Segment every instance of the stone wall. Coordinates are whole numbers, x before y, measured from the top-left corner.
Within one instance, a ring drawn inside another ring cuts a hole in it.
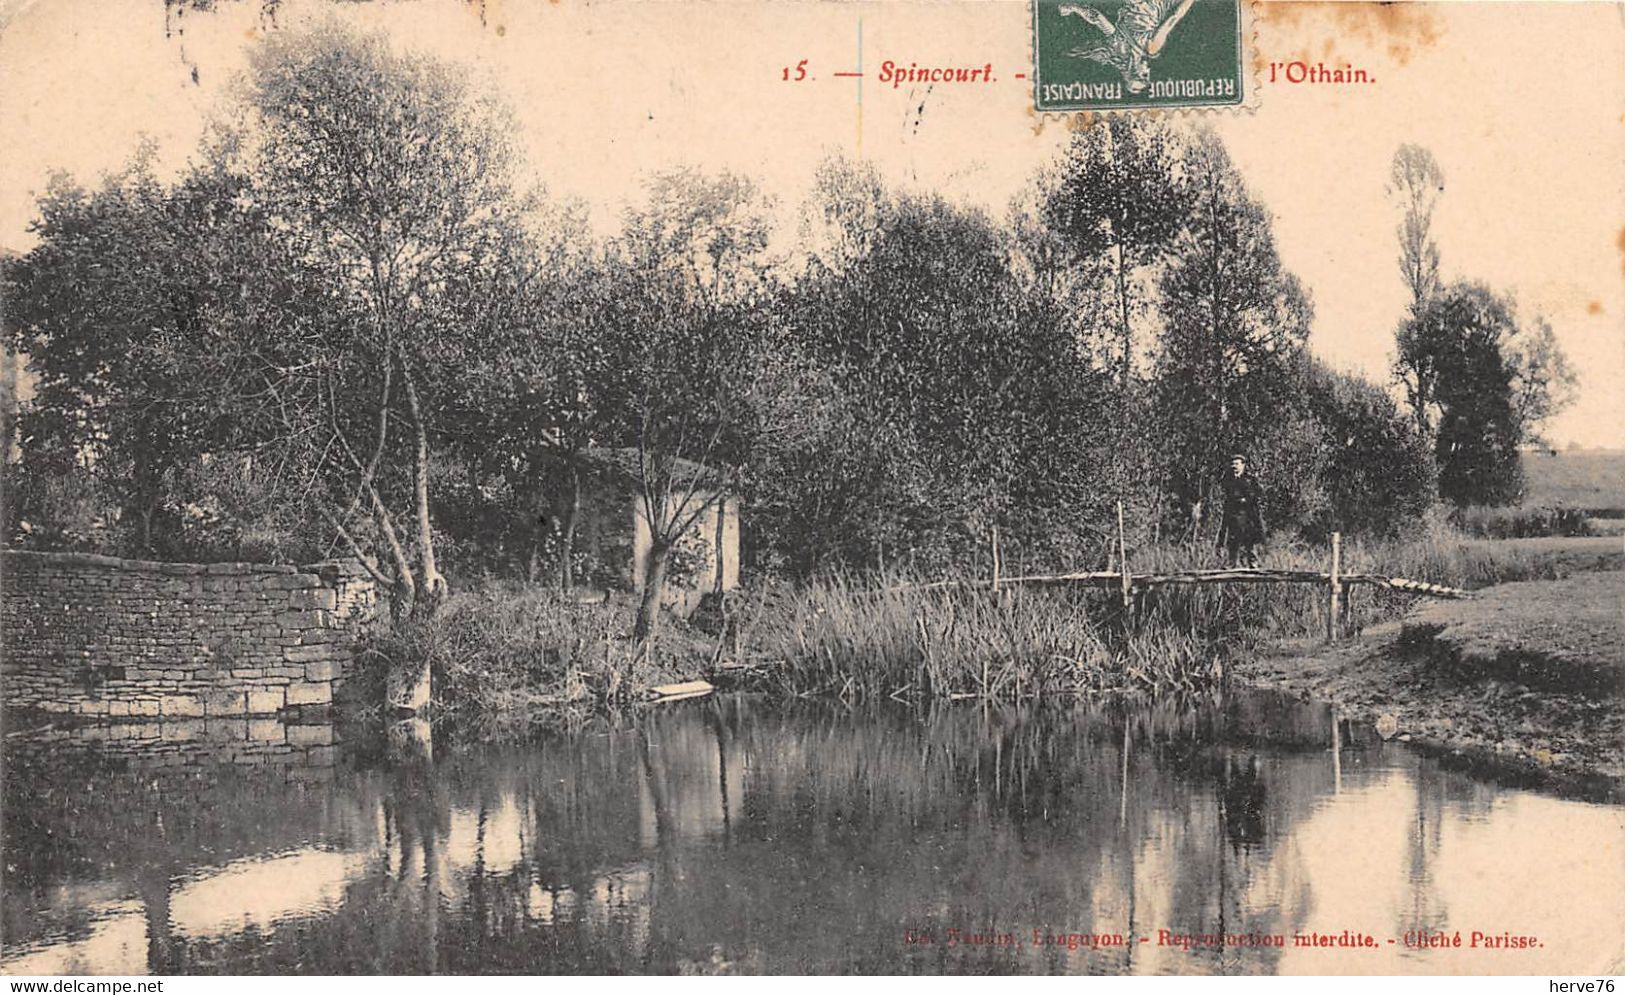
[[[91,715],[180,718],[271,714],[290,708],[328,705],[350,659],[356,628],[371,619],[376,600],[373,585],[356,564],[338,561],[301,567],[237,563],[189,564],[126,560],[90,554],[7,551],[0,553],[0,692],[6,704]]]

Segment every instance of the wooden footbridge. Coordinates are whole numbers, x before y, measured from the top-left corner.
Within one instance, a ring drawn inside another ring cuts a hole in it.
[[[1016,587],[1101,587],[1120,590],[1124,609],[1132,608],[1137,593],[1161,586],[1188,585],[1280,583],[1305,583],[1325,587],[1327,594],[1327,642],[1335,642],[1347,611],[1346,589],[1351,585],[1366,585],[1442,598],[1472,598],[1469,591],[1418,580],[1370,573],[1345,573],[1342,569],[1341,533],[1333,534],[1327,571],[1235,567],[1138,574],[1129,571],[1120,506],[1117,560],[1123,569],[1039,575],[1002,576],[996,530],[993,535],[993,573],[990,581],[954,580],[892,588],[891,592],[991,587],[994,592]]]

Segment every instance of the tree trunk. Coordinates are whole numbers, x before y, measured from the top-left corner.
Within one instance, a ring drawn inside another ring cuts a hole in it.
[[[397,626],[419,618],[423,610],[423,600],[404,551],[397,540],[390,517],[374,491],[375,520],[387,540],[396,579],[389,592],[392,620]],[[404,659],[392,662],[386,677],[386,706],[391,712],[417,714],[427,707],[431,698],[430,664],[426,658],[420,660]]]
[[[582,503],[582,489],[579,468],[572,465],[570,469],[571,492],[570,501],[566,510],[561,537],[559,578],[561,591],[567,593],[573,590],[575,580],[573,570],[574,541]]]
[[[144,553],[151,555],[153,551],[152,535],[153,531],[152,525],[155,512],[153,505],[149,502],[143,504],[138,511],[138,516],[140,523],[140,548]]]
[[[424,711],[430,703],[432,695],[431,666],[427,656],[417,659],[404,659],[394,662],[387,677],[387,706],[391,713],[417,715]]]
[[[1126,270],[1127,266],[1123,245],[1119,241],[1116,247],[1116,281],[1119,301],[1120,321],[1120,333],[1122,353],[1120,361],[1119,379],[1122,396],[1120,403],[1125,428],[1132,363],[1132,332]]]
[[[543,544],[545,539],[546,529],[546,519],[539,514],[533,514],[533,531],[532,540],[525,568],[525,576],[527,583],[535,583],[540,570]]]
[[[648,642],[654,634],[658,626],[660,606],[672,547],[670,543],[657,539],[651,544],[647,560],[642,594],[634,629],[634,638],[641,643]]]
[[[726,565],[726,550],[725,546],[728,500],[725,496],[717,502],[716,513],[716,528],[714,538],[714,579],[713,590],[715,594],[722,595],[725,589],[724,576]]]
[[[368,483],[363,486],[370,497],[371,513],[376,530],[384,538],[395,580],[388,591],[393,621],[401,622],[415,612],[417,588],[406,554],[399,541],[390,513],[375,489]]]
[[[1125,492],[1129,471],[1126,461],[1126,443],[1130,436],[1130,394],[1132,371],[1132,332],[1127,274],[1127,263],[1120,234],[1115,249],[1115,278],[1119,307],[1121,350],[1118,375],[1120,393],[1112,443],[1116,490],[1120,497]]]
[[[402,356],[400,364],[409,413],[413,424],[415,446],[414,461],[414,498],[420,562],[418,582],[419,591],[414,610],[432,615],[438,608],[446,593],[446,581],[437,568],[429,503],[428,484],[429,459],[426,428],[414,380]]]

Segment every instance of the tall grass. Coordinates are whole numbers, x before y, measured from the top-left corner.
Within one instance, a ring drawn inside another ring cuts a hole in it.
[[[994,594],[984,578],[963,577],[959,586],[921,588],[944,578],[899,574],[883,578],[842,574],[799,586],[769,582],[737,595],[709,633],[672,621],[653,648],[641,648],[629,636],[634,605],[626,598],[588,606],[520,586],[494,586],[453,596],[434,618],[375,635],[363,656],[362,682],[402,660],[430,662],[438,710],[479,720],[522,720],[539,710],[583,710],[635,700],[648,685],[715,674],[713,664],[729,656],[751,686],[781,695],[830,695],[850,700],[890,697],[924,700],[963,697],[1007,700],[1105,690],[1198,690],[1221,679],[1229,660],[1272,640],[1323,634],[1328,595],[1323,585],[1287,583],[1164,586],[1140,592],[1126,611],[1117,588],[1009,588]],[[1472,588],[1508,581],[1559,578],[1580,570],[1625,567],[1625,551],[1584,540],[1540,539],[1513,542],[1470,539],[1445,529],[1421,539],[1346,545],[1342,569]],[[1212,550],[1155,545],[1130,552],[1131,573],[1145,575],[1219,566]],[[1348,623],[1353,630],[1398,614],[1417,598],[1385,588],[1350,588]],[[1262,567],[1321,572],[1329,567],[1327,549],[1285,543],[1266,552]]]
[[[844,698],[907,697],[1013,698],[1101,690],[1195,690],[1220,679],[1229,659],[1268,640],[1324,634],[1329,601],[1323,585],[1287,583],[1162,586],[1137,594],[1133,609],[1125,611],[1116,589],[1013,588],[995,594],[984,579],[964,578],[955,586],[921,587],[939,577],[892,576],[880,587],[871,579],[840,575],[815,582],[777,597],[772,618],[746,647],[761,685],[788,694],[833,694]],[[1577,566],[1572,550],[1473,540],[1443,529],[1422,539],[1348,544],[1341,563],[1344,573],[1371,573],[1468,588],[1515,580],[1550,579],[1569,575]],[[1346,623],[1354,630],[1395,615],[1414,604],[1418,597],[1383,588],[1350,588]],[[1160,545],[1131,553],[1130,570],[1137,575],[1171,573],[1220,565],[1210,551]],[[1330,551],[1294,544],[1271,549],[1259,565],[1274,569],[1325,572]]]
[[[748,645],[767,686],[788,694],[830,693],[846,698],[907,697],[968,697],[1013,698],[1116,687],[1191,688],[1207,677],[1217,658],[1218,644],[1200,634],[1163,627],[1126,628],[1121,608],[1095,592],[1062,592],[1016,589],[999,593],[973,588],[877,590],[856,578],[841,576],[814,582],[780,599],[774,620]]]
[[[1470,589],[1518,581],[1559,579],[1584,571],[1625,569],[1625,547],[1578,537],[1547,537],[1511,541],[1468,538],[1452,532],[1437,532],[1422,538],[1357,547],[1350,571],[1380,573]]]

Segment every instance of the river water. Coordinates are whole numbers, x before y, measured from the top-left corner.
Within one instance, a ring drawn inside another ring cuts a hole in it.
[[[1195,702],[1100,702],[1032,707],[848,708],[727,697],[678,703],[495,747],[420,723],[375,730],[264,721],[118,725],[12,732],[5,744],[0,970],[8,974],[351,973],[1524,973],[1581,975],[1620,970],[1625,909],[1625,809],[1515,789],[1460,773],[1318,707],[1254,693]]]

